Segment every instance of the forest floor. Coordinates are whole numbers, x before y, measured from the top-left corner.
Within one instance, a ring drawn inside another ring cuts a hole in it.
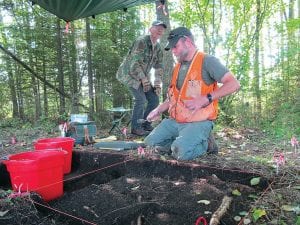
[[[211,167],[236,169],[253,173],[261,174],[270,181],[268,187],[256,198],[250,203],[250,209],[240,214],[240,217],[244,217],[248,213],[249,220],[239,221],[238,215],[235,222],[220,222],[220,224],[232,225],[237,224],[300,225],[300,149],[294,149],[291,145],[289,140],[283,140],[273,139],[260,130],[246,128],[242,129],[222,128],[214,133],[219,149],[219,155],[206,155],[186,163],[201,163]],[[7,197],[11,194],[8,190],[0,190],[0,224],[68,224],[55,220],[53,216],[45,216],[32,201],[28,201],[23,198],[11,198]],[[5,157],[12,154],[33,149],[32,145],[33,141],[42,138],[49,136],[55,136],[55,133],[45,133],[42,129],[32,130],[13,130],[4,128],[1,132],[1,136],[0,157]],[[190,196],[178,194],[174,188],[169,182],[156,180],[153,184],[153,179],[146,178],[140,182],[138,188],[144,187],[144,192],[149,185],[154,189],[157,190],[163,187],[172,192],[177,200],[177,205],[182,205],[181,210],[189,205],[184,203],[185,199],[189,201]],[[163,213],[156,213],[152,218],[138,218],[135,222],[129,221],[122,223],[116,220],[113,224],[182,224],[192,224],[195,222],[180,222],[176,223],[173,219],[168,222],[168,215]],[[104,185],[92,185],[79,191],[76,195],[65,196],[62,198],[69,199],[73,205],[77,205],[76,201],[82,203],[87,200],[87,196],[100,197],[95,194],[102,190],[107,190],[108,187]],[[129,195],[128,190],[137,189],[137,186],[126,187],[126,181],[132,177],[122,177],[114,181],[111,185],[119,190],[122,196],[108,196],[111,200],[111,204],[127,202],[132,200],[124,198]],[[212,183],[220,189],[211,188],[210,191],[219,192],[225,184],[212,178],[205,180],[211,187]],[[83,214],[86,210],[95,217],[99,216],[97,210],[84,205]],[[93,146],[76,146],[75,150],[82,151],[93,150]],[[181,188],[191,193],[191,186],[184,184]],[[170,156],[157,156],[162,160],[168,160]],[[167,195],[161,194],[164,196],[157,196],[156,199],[167,199]],[[200,184],[205,181],[201,179],[192,184]],[[98,135],[103,138],[106,134],[104,131]],[[110,224],[104,221],[101,223],[96,222],[91,224]],[[278,155],[284,158],[284,164],[280,161]],[[16,143],[12,142],[12,136],[17,138]],[[178,215],[177,221],[180,221],[182,216]],[[165,223],[157,223],[158,218]],[[135,151],[128,154],[136,156]],[[61,203],[57,201],[56,205],[58,208]],[[234,194],[239,196],[239,191]],[[34,195],[29,198],[35,199]],[[79,200],[81,193],[83,197]],[[154,183],[158,186],[153,187]],[[195,221],[194,218],[190,221]]]

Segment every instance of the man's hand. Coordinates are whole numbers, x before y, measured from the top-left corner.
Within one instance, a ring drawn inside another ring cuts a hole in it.
[[[144,93],[145,92],[147,92],[151,89],[151,85],[147,77],[146,77],[141,80],[143,88]]]
[[[159,87],[155,87],[154,92],[155,90],[156,95],[158,95],[158,97],[161,93],[161,88]]]
[[[208,98],[205,96],[197,96],[190,100],[185,100],[184,103],[185,107],[191,110],[197,110],[201,108],[203,108],[210,104]]]
[[[162,91],[161,86],[161,82],[156,80],[154,82],[154,89],[155,93],[159,96],[161,93],[161,89]]]
[[[147,117],[147,121],[152,122],[158,120],[160,118],[161,112],[157,109],[159,108],[156,108],[150,112]]]

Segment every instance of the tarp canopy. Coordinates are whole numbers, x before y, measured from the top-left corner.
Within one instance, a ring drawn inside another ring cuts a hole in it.
[[[92,16],[103,13],[110,12],[121,9],[127,9],[127,8],[152,2],[155,2],[155,0],[32,0],[33,3],[39,5],[43,8],[60,18],[68,22],[74,20],[87,17]]]

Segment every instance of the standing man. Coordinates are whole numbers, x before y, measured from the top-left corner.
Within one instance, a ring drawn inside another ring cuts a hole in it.
[[[226,67],[222,65],[216,57],[206,54],[197,50],[192,33],[186,27],[178,27],[170,32],[165,50],[171,50],[173,54],[177,59],[177,63],[174,68],[170,85],[168,89],[168,98],[148,115],[147,120],[152,121],[157,120],[162,112],[168,110],[170,118],[163,120],[144,140],[147,145],[152,146],[157,146],[170,149],[174,157],[178,160],[191,160],[207,152],[208,146],[208,139],[213,127],[213,122],[217,117],[217,109],[218,99],[235,92],[240,88],[240,84],[233,75]],[[217,83],[223,83],[218,89]]]
[[[117,79],[128,87],[134,98],[134,104],[131,121],[131,133],[139,136],[143,136],[147,133],[144,131],[149,131],[154,130],[150,122],[140,123],[141,119],[146,119],[149,113],[159,105],[159,96],[161,92],[163,69],[162,60],[163,62],[163,52],[158,41],[164,33],[165,29],[167,28],[166,24],[161,21],[154,21],[149,29],[150,35],[141,36],[135,41],[124,60],[120,66],[117,73]],[[153,67],[155,69],[154,76],[154,81],[151,85],[150,75],[150,71]],[[148,105],[144,111],[146,100]]]

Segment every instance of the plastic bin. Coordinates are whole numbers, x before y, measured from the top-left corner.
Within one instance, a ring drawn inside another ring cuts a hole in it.
[[[11,182],[12,188],[15,192],[23,192],[32,191],[40,194],[44,201],[49,201],[57,198],[63,195],[63,177],[64,157],[67,153],[66,151],[58,150],[44,150],[42,151],[33,151],[20,153],[9,156],[8,160],[3,161],[6,166],[9,173]]]
[[[34,146],[35,150],[56,149],[61,149],[67,151],[68,154],[65,156],[64,173],[65,174],[67,174],[71,172],[72,154],[74,143],[75,140],[73,138],[67,137],[57,137],[53,138],[49,138],[39,139],[34,143]]]
[[[86,114],[71,114],[71,119],[70,119],[71,121],[69,122],[75,122],[84,123],[88,121],[88,115]]]

